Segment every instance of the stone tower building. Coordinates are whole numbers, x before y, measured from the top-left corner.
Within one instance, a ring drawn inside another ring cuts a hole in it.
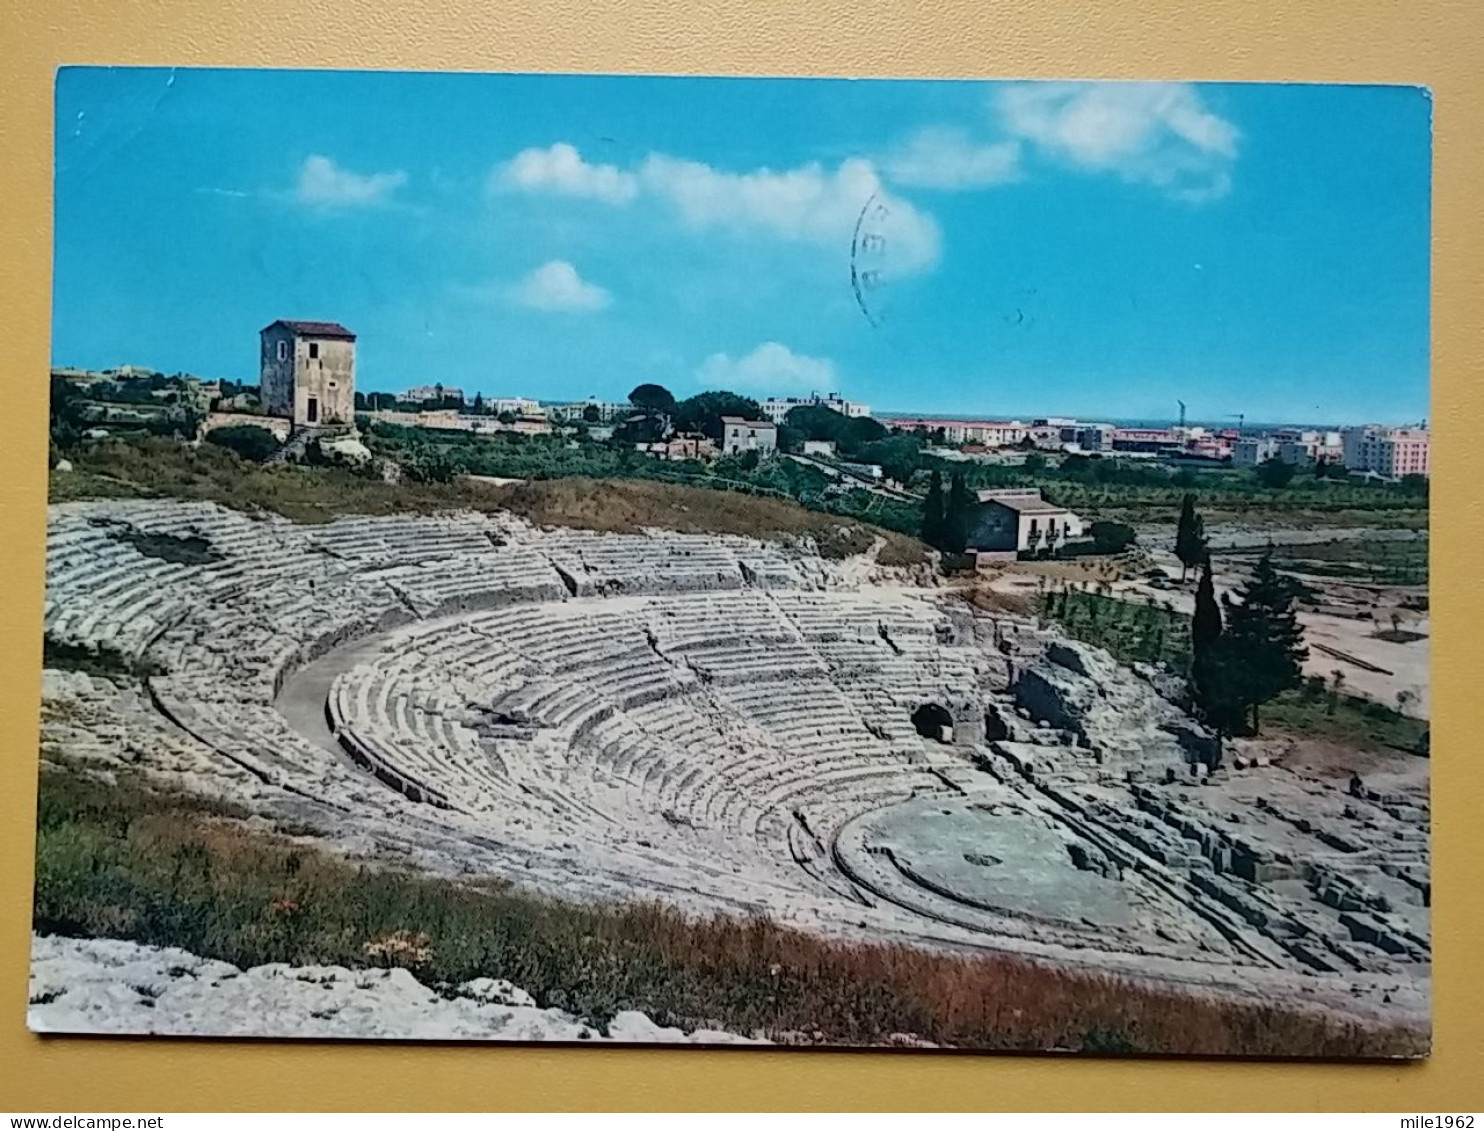
[[[266,414],[289,418],[296,429],[304,427],[351,426],[354,422],[355,334],[336,322],[277,320],[261,331],[261,400]]]

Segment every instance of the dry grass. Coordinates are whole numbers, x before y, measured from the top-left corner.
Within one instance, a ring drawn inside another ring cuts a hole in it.
[[[812,540],[824,557],[839,559],[866,551],[878,537],[885,539],[881,564],[916,565],[926,561],[926,547],[905,535],[846,518],[811,511],[792,502],[771,497],[643,480],[600,480],[570,477],[486,488],[491,503],[537,524],[570,526],[606,532],[628,532],[648,527],[687,533],[733,534],[782,541]]]
[[[387,483],[338,468],[254,464],[208,444],[194,450],[165,439],[134,443],[106,443],[77,456],[74,471],[51,474],[50,500],[108,497],[168,497],[215,502],[240,511],[275,513],[299,522],[325,522],[341,514],[383,515],[448,510],[509,511],[536,523],[627,534],[648,527],[688,533],[734,534],[785,542],[811,538],[822,556],[838,559],[868,550],[877,537],[885,539],[882,564],[915,565],[926,561],[926,548],[914,538],[852,519],[811,511],[790,501],[758,495],[642,480],[566,478],[500,486],[464,479],[447,484]]]
[[[42,932],[125,938],[152,945],[172,945],[247,967],[267,962],[406,965],[431,985],[452,985],[481,975],[509,978],[546,1006],[562,1007],[602,1025],[619,1009],[643,1009],[664,1024],[720,1027],[799,1043],[857,1045],[927,1042],[960,1048],[1230,1055],[1393,1056],[1425,1051],[1426,1034],[1399,1027],[1365,1027],[1286,1007],[1187,996],[1115,978],[1078,973],[1005,956],[967,956],[821,938],[760,918],[716,917],[698,922],[658,904],[577,905],[488,884],[458,883],[361,864],[246,827],[230,808],[151,790],[126,773],[106,784],[71,771],[53,769],[42,776],[35,921]]]

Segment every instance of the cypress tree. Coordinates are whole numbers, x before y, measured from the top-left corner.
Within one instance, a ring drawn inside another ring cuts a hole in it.
[[[1224,629],[1221,607],[1215,596],[1210,560],[1208,556],[1203,563],[1202,574],[1197,588],[1195,609],[1191,629],[1191,665],[1190,678],[1192,697],[1197,714],[1215,734],[1216,747],[1212,770],[1221,764],[1224,738],[1234,733],[1244,720],[1247,705],[1241,696],[1244,687],[1233,645],[1233,639]]]
[[[1202,563],[1207,554],[1207,541],[1204,532],[1203,520],[1195,508],[1195,497],[1193,493],[1186,493],[1183,498],[1176,533],[1175,552],[1182,565],[1182,581],[1186,579],[1187,570]]]
[[[1302,681],[1302,666],[1309,653],[1303,644],[1303,630],[1297,620],[1292,587],[1274,568],[1270,548],[1259,559],[1252,578],[1242,591],[1240,604],[1228,603],[1226,636],[1230,639],[1230,658],[1233,676],[1239,689],[1237,697],[1250,708],[1253,734],[1259,732],[1259,706],[1282,692],[1299,686]]]
[[[944,502],[941,472],[936,468],[932,471],[926,497],[924,501],[921,528],[922,540],[929,545],[941,549],[944,535]]]
[[[1192,638],[1192,656],[1197,659],[1203,652],[1209,652],[1223,633],[1223,623],[1220,607],[1215,596],[1211,562],[1209,556],[1204,561],[1195,596],[1195,604],[1191,630]]]
[[[951,484],[944,520],[944,550],[950,553],[959,554],[965,553],[969,532],[972,502],[961,471],[952,473]]]

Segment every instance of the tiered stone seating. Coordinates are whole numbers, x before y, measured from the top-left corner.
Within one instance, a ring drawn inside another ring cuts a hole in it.
[[[309,541],[337,557],[366,566],[406,563],[422,563],[463,556],[487,554],[495,548],[482,515],[437,515],[433,516],[396,516],[372,519],[359,516],[341,517],[316,529],[310,536]]]
[[[612,537],[584,531],[553,531],[543,543],[544,551],[579,584],[579,593],[611,594],[734,589],[742,587],[745,581],[737,555],[719,539],[657,532],[646,536]]]

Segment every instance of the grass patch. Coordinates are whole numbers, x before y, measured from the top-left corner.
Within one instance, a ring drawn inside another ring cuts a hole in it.
[[[1403,539],[1351,539],[1311,545],[1280,547],[1275,552],[1275,562],[1281,569],[1336,579],[1365,581],[1377,584],[1405,586],[1424,585],[1428,582],[1429,542],[1425,536]]]
[[[1357,750],[1372,752],[1398,750],[1419,754],[1428,753],[1430,737],[1429,721],[1412,717],[1375,700],[1337,692],[1318,677],[1310,677],[1302,688],[1285,693],[1262,707],[1264,725],[1297,736],[1326,740]]]
[[[689,533],[735,534],[771,540],[813,539],[822,556],[838,559],[867,550],[878,537],[885,539],[882,564],[913,565],[926,561],[926,549],[916,538],[854,518],[812,510],[783,498],[651,480],[562,478],[498,487],[462,479],[449,483],[388,483],[338,467],[255,464],[208,444],[195,449],[167,440],[152,439],[139,442],[101,444],[74,455],[74,471],[51,474],[51,501],[105,497],[170,497],[213,502],[247,513],[275,513],[299,522],[324,522],[342,514],[384,515],[452,510],[509,511],[536,523],[626,533],[649,527]],[[182,547],[152,547],[158,552],[181,552]]]
[[[90,647],[64,642],[47,635],[44,639],[43,654],[43,667],[48,669],[79,672],[116,681],[139,681],[156,672],[156,666],[148,660],[130,657],[106,644]]]
[[[42,772],[34,926],[43,933],[123,938],[151,945],[173,945],[244,967],[269,962],[404,965],[429,984],[454,984],[479,976],[506,977],[531,992],[542,1006],[565,1008],[602,1025],[619,1009],[643,1009],[662,1024],[722,1026],[731,1030],[816,1043],[881,1045],[900,1033],[951,1046],[1006,1050],[1060,1048],[1086,1051],[1351,1057],[1414,1054],[1426,1050],[1426,1034],[1402,1027],[1367,1027],[1283,1007],[1187,997],[1114,978],[1073,973],[1005,956],[968,957],[818,938],[757,917],[692,920],[657,904],[575,905],[520,892],[369,867],[242,826],[232,806],[151,790],[126,773],[107,784],[65,768]]]
[[[129,545],[142,555],[174,564],[191,565],[206,565],[221,561],[223,556],[214,549],[209,540],[198,535],[182,536],[141,531],[129,524],[103,519],[94,522],[108,527],[111,538]]]

